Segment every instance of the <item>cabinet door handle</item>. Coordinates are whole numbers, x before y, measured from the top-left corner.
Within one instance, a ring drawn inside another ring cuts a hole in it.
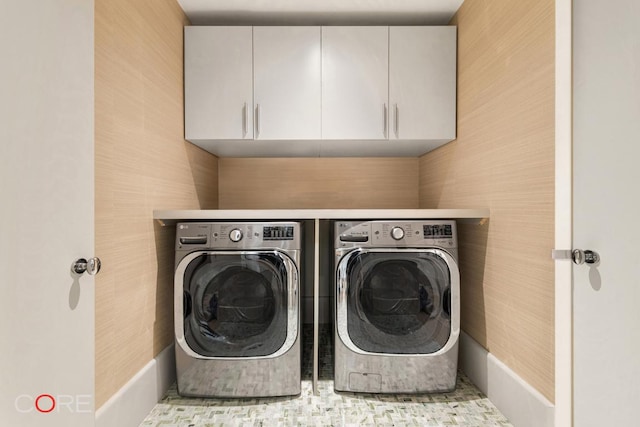
[[[557,250],[553,249],[552,252],[552,259],[557,260],[571,260],[574,264],[579,265],[586,264],[598,266],[600,261],[600,256],[596,251],[590,250],[572,249],[574,250]]]
[[[383,105],[383,135],[386,139],[387,135],[388,121],[387,104],[385,102]]]
[[[397,139],[398,137],[399,139],[399,109],[397,104],[394,104],[395,112],[394,127],[394,131]]]
[[[245,101],[243,108],[243,137],[246,137],[248,130],[248,111],[247,104]]]
[[[255,118],[256,124],[256,140],[259,136],[260,132],[260,104],[256,104],[256,120]]]
[[[72,265],[72,270],[75,274],[80,275],[86,273],[90,275],[96,275],[100,271],[101,267],[101,262],[99,258],[96,257],[88,259],[80,258],[74,261]]]

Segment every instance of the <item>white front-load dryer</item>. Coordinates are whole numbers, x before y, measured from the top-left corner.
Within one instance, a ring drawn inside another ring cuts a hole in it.
[[[452,391],[455,387],[457,374],[458,342],[460,330],[460,289],[457,259],[457,234],[455,221],[338,221],[334,223],[335,263],[335,378],[334,388],[341,391],[376,393],[411,393]]]
[[[246,222],[177,223],[176,236],[175,295],[174,302],[176,366],[178,393],[184,396],[217,397],[259,397],[297,395],[301,390],[301,351],[299,279],[300,275],[301,243],[300,224],[295,222],[250,223]]]

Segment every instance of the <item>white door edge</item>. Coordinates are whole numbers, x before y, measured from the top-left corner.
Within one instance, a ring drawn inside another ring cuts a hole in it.
[[[572,0],[555,0],[556,9],[555,94],[555,249],[572,249],[572,87]],[[572,283],[572,263],[567,260],[560,260],[555,262],[555,426],[571,426],[573,414],[572,375],[573,370],[572,337],[573,300]]]

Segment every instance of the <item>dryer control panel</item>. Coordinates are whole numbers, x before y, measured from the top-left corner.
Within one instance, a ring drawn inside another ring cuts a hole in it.
[[[239,222],[210,222],[204,223],[190,222],[188,223],[177,223],[176,228],[176,250],[196,250],[209,249],[213,250],[228,249],[263,249],[267,248],[290,249],[301,249],[300,224],[295,222],[273,222],[267,223]]]
[[[367,221],[363,222],[339,221],[335,222],[335,248],[356,247],[410,247],[414,248],[427,247],[440,247],[446,249],[452,249],[457,248],[457,233],[455,221],[446,220],[413,221]]]

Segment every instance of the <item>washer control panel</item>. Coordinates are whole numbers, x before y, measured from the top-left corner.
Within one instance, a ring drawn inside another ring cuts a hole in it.
[[[292,222],[244,223],[210,222],[204,223],[191,222],[187,223],[178,223],[176,227],[176,250],[229,249],[258,249],[268,248],[297,249],[301,248],[300,224]]]
[[[445,249],[452,249],[457,248],[457,233],[455,220],[430,220],[428,221],[368,221],[364,222],[342,221],[335,221],[335,248],[348,247],[441,247]]]

